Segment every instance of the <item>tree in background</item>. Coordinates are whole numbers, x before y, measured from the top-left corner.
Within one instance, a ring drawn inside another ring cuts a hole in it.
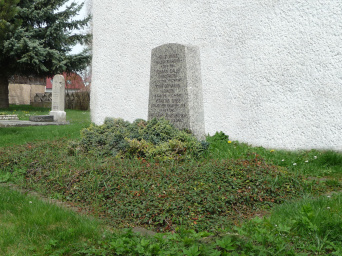
[[[87,26],[91,16],[80,20],[74,20],[73,17],[78,14],[84,4],[79,5],[75,3],[70,4],[63,10],[59,9],[69,0],[20,0],[20,3],[16,0],[0,0],[0,20],[8,23],[0,26],[8,29],[1,29],[0,54],[0,108],[9,108],[8,93],[9,78],[14,75],[46,77],[65,72],[75,72],[84,70],[90,62],[91,57],[88,51],[72,55],[70,53],[72,49],[77,43],[86,44],[90,39],[90,33],[83,34],[75,32]],[[10,10],[14,10],[11,17],[7,16],[6,8]]]
[[[20,21],[21,20],[16,20],[16,23],[12,23],[10,22],[18,11],[18,9],[17,5],[19,1],[20,0],[0,0],[0,44],[4,39],[6,34],[13,30],[19,25]]]
[[[4,101],[3,100],[3,95],[7,94],[8,96],[8,85],[7,86],[6,88],[2,86],[1,85],[6,83],[8,84],[8,78],[7,80],[6,77],[1,74],[1,70],[5,68],[1,61],[2,57],[2,46],[4,43],[5,38],[14,31],[19,26],[20,22],[19,18],[14,21],[17,21],[13,23],[13,18],[18,11],[18,9],[17,5],[19,1],[20,0],[0,0],[0,54],[0,102]],[[7,106],[0,103],[0,107],[2,107]]]

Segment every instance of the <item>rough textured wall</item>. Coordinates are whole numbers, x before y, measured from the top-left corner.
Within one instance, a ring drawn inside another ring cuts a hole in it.
[[[231,139],[271,148],[299,149],[304,148],[330,148],[342,151],[342,2],[338,0],[260,0],[256,1],[244,0],[115,0],[102,0],[93,2],[94,44],[92,94],[91,100],[92,120],[99,125],[107,116],[120,117],[131,121],[137,118],[147,118],[151,50],[155,47],[165,43],[176,43],[196,45],[200,47],[201,55],[205,121],[206,132],[211,134],[223,130]]]
[[[45,85],[22,84],[10,84],[9,87],[9,104],[22,105],[29,105],[31,104],[29,103],[34,101],[34,97],[36,93],[44,93],[45,89]]]

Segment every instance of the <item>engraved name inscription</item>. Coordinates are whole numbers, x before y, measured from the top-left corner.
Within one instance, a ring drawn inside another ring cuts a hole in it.
[[[59,103],[60,99],[58,98],[60,98],[58,92],[53,92],[52,97],[52,110],[54,111],[58,111],[59,109]]]
[[[152,57],[152,64],[150,90],[149,119],[164,117],[172,122],[177,128],[187,128],[188,113],[186,81],[186,73],[183,56],[178,53],[168,53],[166,54],[157,54]]]

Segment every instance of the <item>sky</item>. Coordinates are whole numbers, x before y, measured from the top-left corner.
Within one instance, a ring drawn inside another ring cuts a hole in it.
[[[75,16],[76,19],[81,19],[85,17],[86,17],[87,13],[86,6],[86,2],[83,7],[78,16]],[[81,52],[84,48],[84,47],[80,45],[76,45],[73,49],[71,53],[72,54],[76,54]],[[69,5],[73,2],[76,2],[78,4],[82,4],[80,3],[87,1],[85,0],[69,0],[67,4],[65,5]]]

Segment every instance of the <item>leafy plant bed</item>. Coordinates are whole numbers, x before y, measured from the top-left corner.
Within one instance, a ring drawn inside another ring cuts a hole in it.
[[[110,219],[111,223],[117,227],[123,227],[144,226],[160,232],[172,231],[179,227],[189,228],[198,231],[213,231],[230,225],[242,218],[252,217],[256,212],[264,210],[288,200],[299,198],[306,193],[320,193],[328,188],[324,184],[313,181],[307,181],[301,176],[290,173],[283,168],[268,164],[258,156],[243,160],[226,160],[204,159],[200,161],[172,162],[157,162],[135,159],[124,160],[113,157],[99,158],[89,155],[68,156],[65,148],[65,141],[44,142],[23,146],[16,146],[15,151],[22,153],[14,157],[8,149],[0,149],[0,163],[3,169],[0,173],[0,181],[14,181],[24,186],[33,188],[52,197],[90,206],[96,214]]]
[[[244,222],[240,225],[213,233],[203,232],[197,232],[190,230],[178,229],[174,232],[158,234],[153,237],[141,237],[129,230],[107,236],[101,241],[89,243],[79,251],[80,255],[201,255],[205,256],[210,255],[214,256],[227,255],[321,255],[342,255],[342,215],[341,194],[335,194],[330,196],[324,196],[317,198],[305,197],[295,202],[289,202],[282,205],[275,206],[267,217],[257,217]]]
[[[26,127],[19,129],[1,129],[0,144],[0,183],[10,182],[36,191],[49,197],[64,200],[79,208],[88,209],[90,214],[104,217],[114,228],[140,226],[166,233],[158,233],[153,237],[143,237],[128,231],[100,234],[75,243],[64,244],[57,239],[44,237],[42,246],[19,248],[24,255],[39,255],[228,255],[342,255],[341,216],[342,208],[341,197],[342,154],[337,152],[312,150],[306,151],[291,151],[267,149],[229,140],[228,136],[221,132],[208,138],[197,147],[191,138],[185,139],[184,134],[175,135],[167,123],[147,128],[147,123],[139,121],[131,124],[123,122],[120,130],[115,130],[113,120],[100,127],[93,126],[83,132],[81,138],[79,131],[90,124],[89,112],[69,111],[67,115],[71,125],[62,129],[43,130]],[[31,244],[30,239],[22,238],[22,228],[8,237],[16,237],[12,244]],[[158,152],[166,152],[167,157],[154,153],[158,143],[165,143]],[[7,232],[15,221],[7,221],[2,231]],[[16,202],[12,206],[22,213],[22,206]],[[188,154],[192,148],[200,149],[199,154]],[[14,202],[6,196],[0,198],[2,202]],[[149,156],[157,157],[154,162],[144,160]],[[175,137],[178,143],[167,143]],[[108,128],[116,134],[106,134]],[[0,245],[0,251],[6,251],[6,247]],[[81,140],[70,144],[70,140]],[[42,227],[42,235],[47,231]],[[23,111],[32,110],[21,107]],[[178,153],[185,153],[180,158]]]

